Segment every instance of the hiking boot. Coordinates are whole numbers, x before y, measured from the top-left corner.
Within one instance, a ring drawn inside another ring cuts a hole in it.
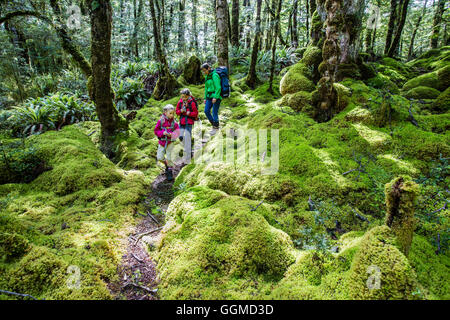
[[[168,168],[167,170],[166,168],[166,177],[167,181],[172,181],[174,180],[173,175],[172,169]]]
[[[210,132],[210,135],[215,135],[219,129],[219,122],[213,122],[212,124],[212,128]]]

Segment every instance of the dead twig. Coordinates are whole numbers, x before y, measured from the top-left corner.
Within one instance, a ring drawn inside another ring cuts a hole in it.
[[[4,290],[0,290],[0,294],[1,293],[12,295],[24,297],[28,297],[33,299],[34,300],[38,300],[38,299],[32,296],[33,295],[18,293]]]
[[[160,225],[160,223],[148,210],[147,212],[147,216],[148,216],[158,225]]]
[[[252,209],[249,211],[256,211],[259,206],[261,206],[264,200],[260,200],[262,201],[255,207],[254,207],[249,204],[249,205]]]
[[[134,236],[137,236],[136,240],[134,245],[138,245],[137,244],[142,237],[144,236],[160,230],[164,227],[159,227],[154,229],[153,229],[147,232],[144,232],[140,234]]]
[[[152,294],[153,294],[157,293],[158,289],[151,289],[147,287],[131,282],[129,282],[122,286],[122,290],[123,289],[129,286],[134,286],[134,287],[142,289]]]
[[[143,262],[145,261],[139,258],[133,253],[130,254],[139,262],[141,263],[145,263]]]

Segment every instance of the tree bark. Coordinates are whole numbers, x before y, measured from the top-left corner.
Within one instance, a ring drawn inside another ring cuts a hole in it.
[[[291,44],[293,48],[297,48],[298,46],[299,41],[298,38],[298,1],[300,0],[294,0],[293,8],[291,32]]]
[[[398,21],[397,26],[394,37],[387,53],[387,56],[392,57],[399,54],[398,50],[399,52],[400,41],[405,22],[406,20],[407,12],[410,0],[400,0],[399,10],[400,14]]]
[[[260,45],[261,37],[261,14],[262,0],[257,0],[257,8],[256,21],[254,41],[252,50],[250,66],[247,78],[246,79],[246,83],[250,88],[254,89],[258,81],[256,70],[257,59]]]
[[[178,50],[184,53],[185,51],[185,43],[184,39],[185,35],[185,0],[180,0],[179,3],[179,19],[178,24]]]
[[[232,22],[231,43],[233,47],[238,47],[239,45],[239,25],[240,9],[240,5],[239,0],[232,0]]]
[[[431,48],[437,48],[438,46],[439,35],[442,21],[442,17],[444,12],[445,6],[445,0],[439,0],[435,13],[433,21],[432,33],[430,41],[430,44]]]
[[[326,7],[327,14],[325,23],[326,27],[326,37],[322,48],[323,66],[321,70],[322,77],[319,81],[318,86],[318,93],[320,98],[318,102],[315,118],[319,121],[327,121],[331,119],[333,115],[341,111],[338,104],[337,93],[334,87],[334,83],[341,80],[346,76],[353,76],[357,67],[355,63],[358,55],[359,37],[361,26],[361,21],[365,5],[364,0],[359,0],[355,2],[351,0],[329,0],[330,2]]]
[[[174,90],[179,87],[179,86],[176,80],[170,72],[166,57],[162,49],[160,38],[160,34],[157,19],[155,8],[155,0],[149,0],[150,9],[151,13],[153,28],[153,34],[154,38],[155,48],[157,59],[159,63],[159,77],[155,88],[153,93],[153,97],[157,100],[161,100],[165,97],[170,97],[174,94]]]
[[[272,61],[271,63],[270,74],[268,92],[272,94],[274,94],[273,87],[273,81],[275,72],[276,56],[276,49],[279,30],[280,20],[280,16],[282,5],[282,0],[278,0],[278,4],[276,13],[275,18],[275,33],[272,46]]]
[[[410,60],[412,59],[414,48],[414,43],[416,34],[420,26],[423,16],[425,16],[426,12],[426,8],[428,0],[425,0],[423,8],[421,13],[418,18],[412,34],[408,51],[408,58],[406,59]]]
[[[217,53],[219,66],[225,66],[229,68],[228,45],[228,32],[227,13],[228,9],[227,0],[216,0],[216,22],[217,44]]]
[[[390,14],[389,19],[387,32],[385,46],[384,54],[387,55],[392,42],[392,38],[395,26],[397,19],[397,12],[398,0],[391,0],[390,10]]]
[[[192,27],[193,39],[193,43],[192,47],[197,51],[199,50],[198,36],[197,27],[197,1],[199,0],[193,0],[193,4],[192,21]]]
[[[96,0],[96,6],[93,0],[89,0],[91,23],[91,51],[92,77],[90,80],[91,92],[96,106],[96,110],[101,126],[101,150],[110,158],[114,155],[113,146],[115,135],[121,130],[128,130],[128,125],[126,120],[120,117],[113,103],[113,99],[110,80],[111,66],[111,40],[112,18],[112,8],[109,0]]]

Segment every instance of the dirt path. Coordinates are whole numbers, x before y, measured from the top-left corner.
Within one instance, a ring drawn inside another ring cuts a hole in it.
[[[158,282],[158,276],[155,264],[145,249],[144,245],[151,245],[157,241],[161,230],[165,223],[164,218],[168,207],[174,196],[173,181],[170,182],[166,179],[164,171],[152,182],[152,189],[145,199],[144,202],[146,208],[145,217],[142,213],[138,213],[144,217],[135,228],[132,235],[128,237],[127,250],[126,254],[122,257],[122,263],[118,268],[119,282],[109,284],[108,286],[115,299],[138,300],[155,300],[159,299],[157,288]],[[203,149],[211,138],[207,133],[202,140],[201,146],[193,146],[193,156],[199,149]],[[174,163],[173,174],[174,180],[181,170],[184,164],[180,161]],[[157,214],[152,213],[156,206]]]
[[[157,238],[164,223],[164,215],[170,202],[174,198],[173,186],[173,182],[167,181],[164,172],[156,178],[152,184],[152,189],[144,201],[147,210],[146,214],[135,228],[133,235],[128,237],[127,253],[122,258],[122,263],[118,268],[119,282],[110,284],[109,288],[113,295],[116,299],[137,300],[155,300],[159,299],[157,290],[158,280],[155,264],[149,256],[145,248],[144,240],[147,236],[146,242],[149,242],[148,237]],[[179,163],[175,163],[173,173],[175,178],[181,170],[183,165]],[[156,215],[152,214],[152,210],[156,205],[161,214]]]

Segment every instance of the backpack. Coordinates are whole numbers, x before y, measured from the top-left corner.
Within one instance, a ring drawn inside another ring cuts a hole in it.
[[[197,112],[198,110],[199,110],[197,101],[196,100],[192,95],[191,97],[194,102],[197,109]],[[199,113],[198,111],[197,114],[197,116],[195,117],[191,117],[194,121],[198,121],[199,119],[198,113]],[[192,113],[192,108],[191,111]]]
[[[230,96],[230,86],[228,68],[223,66],[215,69],[215,70],[220,77],[221,81],[221,96],[222,98],[226,98]]]

